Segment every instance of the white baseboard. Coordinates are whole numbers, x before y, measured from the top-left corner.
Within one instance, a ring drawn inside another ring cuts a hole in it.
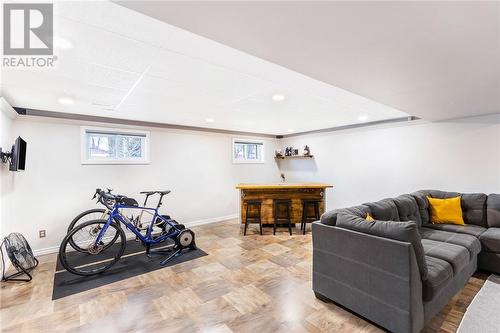
[[[59,246],[52,246],[54,247],[50,247],[39,249],[33,250],[33,254],[36,256],[45,255],[49,254],[56,253],[59,251]]]
[[[196,226],[213,223],[225,221],[238,218],[240,216],[237,214],[233,214],[229,215],[218,217],[193,221],[185,223],[183,223],[185,226],[190,227]]]
[[[188,227],[192,227],[219,222],[225,221],[238,218],[240,216],[237,214],[233,214],[229,215],[206,219],[191,221],[183,224]],[[34,255],[37,256],[50,254],[57,253],[59,250],[59,245],[55,246],[49,247],[46,248],[38,249],[33,250]]]

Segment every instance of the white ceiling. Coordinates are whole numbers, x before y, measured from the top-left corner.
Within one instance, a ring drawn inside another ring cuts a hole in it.
[[[358,94],[428,120],[437,120],[500,112],[500,2],[419,1],[365,2],[306,2],[229,1],[173,2],[128,1],[120,4],[169,23],[322,81]]]
[[[71,43],[72,47],[68,49],[58,47],[55,52],[58,56],[56,69],[36,70],[17,70],[1,68],[1,93],[12,106],[43,110],[173,124],[272,134],[285,134],[358,123],[362,121],[375,121],[408,116],[400,111],[218,43],[110,2],[80,2],[56,2],[54,6],[55,36]],[[75,101],[71,106],[58,103],[59,97],[70,97]],[[283,94],[286,98],[281,103],[271,100],[273,94]],[[306,56],[302,62],[316,62],[315,58]],[[205,122],[207,118],[215,119],[212,123]]]

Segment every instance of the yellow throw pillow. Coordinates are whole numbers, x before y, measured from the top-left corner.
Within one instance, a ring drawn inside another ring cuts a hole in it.
[[[433,224],[440,224],[445,223],[461,225],[465,225],[462,214],[461,201],[461,196],[444,199],[440,199],[434,198],[428,196],[429,205],[431,214],[430,219]]]
[[[371,222],[375,221],[375,220],[368,212],[365,219],[365,220]]]

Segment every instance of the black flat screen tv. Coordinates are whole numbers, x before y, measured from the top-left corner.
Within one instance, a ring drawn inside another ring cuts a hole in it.
[[[10,171],[14,171],[25,170],[26,155],[27,143],[20,137],[18,137],[15,142],[14,146],[12,148],[11,162],[9,168]]]

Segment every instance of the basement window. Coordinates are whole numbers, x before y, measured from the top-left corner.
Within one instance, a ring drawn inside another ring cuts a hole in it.
[[[240,139],[233,139],[233,163],[264,163],[264,142],[260,140]]]
[[[149,164],[149,132],[136,130],[108,128],[88,127],[81,127],[81,156],[82,164]]]

